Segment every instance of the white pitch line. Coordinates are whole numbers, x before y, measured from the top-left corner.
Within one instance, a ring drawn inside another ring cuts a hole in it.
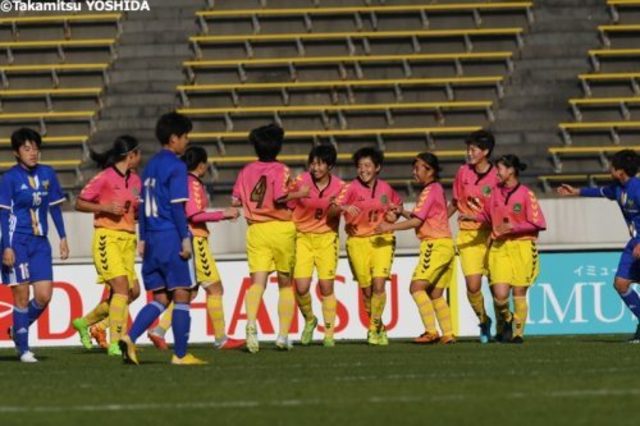
[[[330,405],[354,405],[370,403],[399,404],[432,403],[439,402],[471,400],[476,398],[458,394],[445,394],[425,397],[412,395],[402,396],[376,396],[359,399],[342,399],[338,400],[322,399],[298,399],[263,401],[251,400],[244,400],[220,402],[209,401],[199,402],[168,403],[126,404],[82,405],[66,406],[38,406],[34,407],[16,406],[0,406],[0,413],[47,413],[70,412],[113,412],[198,409],[235,409],[239,408],[252,409],[268,407],[288,407]],[[547,393],[530,393],[516,392],[505,394],[502,398],[516,399],[537,397],[542,398],[580,398],[618,396],[640,396],[640,389],[581,389],[554,391]],[[493,399],[497,395],[492,395]]]

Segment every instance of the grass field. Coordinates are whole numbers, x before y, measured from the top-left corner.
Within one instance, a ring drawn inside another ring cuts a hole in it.
[[[332,425],[467,424],[479,425],[638,424],[640,346],[623,343],[627,336],[530,337],[524,345],[482,345],[468,340],[449,346],[419,346],[403,341],[392,341],[389,347],[370,347],[360,342],[341,342],[332,350],[321,346],[299,347],[288,353],[276,352],[271,345],[263,345],[260,353],[253,355],[240,351],[216,352],[206,346],[194,346],[191,352],[210,361],[211,365],[200,367],[178,367],[167,365],[170,355],[145,346],[140,354],[142,366],[128,366],[99,352],[87,352],[79,348],[37,349],[40,364],[24,365],[16,362],[12,350],[0,350],[0,425],[38,425],[51,424],[69,425],[200,424],[270,424]]]

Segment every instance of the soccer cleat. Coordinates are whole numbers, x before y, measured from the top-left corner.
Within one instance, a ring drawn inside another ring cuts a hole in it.
[[[512,321],[505,321],[504,326],[501,337],[501,342],[507,343],[510,342],[513,336],[513,326]]]
[[[418,337],[414,339],[414,343],[421,344],[434,344],[438,342],[440,338],[438,334],[436,333],[425,332]]]
[[[389,344],[386,329],[382,328],[378,333],[378,345],[381,346],[388,346]]]
[[[302,332],[300,343],[303,345],[309,345],[311,342],[313,337],[313,333],[318,323],[318,319],[314,316],[312,320],[305,323],[304,328]]]
[[[379,335],[377,331],[373,330],[369,330],[367,334],[367,343],[370,345],[379,345]]]
[[[524,340],[522,336],[516,336],[511,339],[510,343],[515,344],[523,344],[524,342]]]
[[[636,331],[634,335],[628,342],[634,344],[636,344],[640,343],[640,324],[638,324]]]
[[[335,347],[335,340],[333,337],[329,337],[325,336],[323,340],[323,346],[328,348],[333,347]]]
[[[236,339],[228,337],[225,337],[221,342],[215,341],[213,343],[214,348],[220,350],[231,350],[240,348],[245,345],[245,340],[240,339]]]
[[[158,350],[165,351],[169,349],[169,348],[164,336],[160,334],[154,329],[155,330],[152,330],[148,331],[147,336],[149,339]]]
[[[89,332],[91,336],[96,342],[100,348],[104,349],[108,349],[109,344],[108,344],[107,340],[106,331],[96,326],[93,326],[89,328]]]
[[[137,358],[136,349],[135,345],[127,334],[119,340],[118,345],[121,351],[124,363],[139,365],[139,362]]]
[[[490,343],[491,339],[491,332],[492,322],[491,318],[487,317],[485,322],[480,324],[479,323],[480,333],[480,342],[481,344],[485,344]]]
[[[88,326],[86,320],[83,318],[77,318],[72,321],[73,328],[79,333],[80,340],[84,348],[88,350],[92,348],[91,337],[88,330]]]
[[[259,350],[259,343],[257,335],[257,330],[255,325],[246,325],[246,346],[247,350],[251,353],[257,353]]]
[[[31,351],[27,351],[23,353],[19,356],[20,362],[27,363],[37,363],[38,361],[35,357],[35,356]]]
[[[276,349],[283,351],[290,351],[293,349],[293,345],[286,336],[278,336],[275,343]]]
[[[439,341],[439,344],[445,345],[450,344],[455,344],[456,342],[456,340],[454,336],[450,335],[444,335],[446,336],[442,336]]]
[[[122,352],[118,344],[118,342],[114,342],[109,345],[107,352],[108,356],[113,356],[120,357],[122,356]]]
[[[191,354],[187,353],[184,357],[180,358],[174,354],[171,361],[171,364],[176,365],[204,365],[208,364],[208,362],[198,358]]]

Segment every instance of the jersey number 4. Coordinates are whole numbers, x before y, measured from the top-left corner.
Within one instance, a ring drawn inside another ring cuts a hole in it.
[[[251,192],[250,199],[253,202],[257,203],[255,208],[262,208],[264,200],[266,193],[267,185],[267,181],[266,176],[262,175],[254,187]]]

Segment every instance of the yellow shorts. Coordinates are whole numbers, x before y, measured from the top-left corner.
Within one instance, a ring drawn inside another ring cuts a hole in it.
[[[425,240],[421,242],[419,262],[413,273],[412,281],[426,281],[437,288],[448,289],[453,273],[455,254],[453,240],[449,238],[441,238],[443,239]]]
[[[133,288],[133,282],[137,280],[135,269],[135,263],[137,243],[136,235],[128,232],[103,228],[96,228],[94,234],[92,247],[94,264],[98,275],[98,283],[102,284],[117,277],[126,276],[129,282],[129,288]]]
[[[295,262],[296,230],[294,223],[290,221],[270,221],[267,222],[251,224],[248,228],[246,238],[246,243],[249,268],[251,273],[258,272],[270,272],[274,270],[283,273],[292,274]]]
[[[193,237],[193,259],[196,278],[196,282],[202,287],[205,288],[213,283],[221,281],[215,260],[212,255],[209,245],[207,237]]]
[[[361,288],[371,287],[373,278],[383,278],[388,279],[390,275],[395,249],[396,240],[394,234],[385,234],[366,237],[350,237],[347,239],[346,246],[350,267],[354,278],[358,283]]]
[[[531,286],[539,274],[539,258],[537,248],[535,242],[530,240],[505,240],[503,241],[494,241],[489,251],[489,277],[491,285],[498,283],[509,284],[513,286],[522,287]]]
[[[335,279],[338,257],[338,234],[334,232],[328,232],[319,234],[298,232],[296,240],[296,260],[294,272],[294,278],[308,278],[312,277],[314,265],[317,271],[318,279],[323,280],[331,280]]]
[[[464,276],[477,275],[487,275],[488,271],[488,244],[490,233],[490,229],[483,229],[481,230],[460,230],[457,236],[456,243],[460,257],[463,272]]]

